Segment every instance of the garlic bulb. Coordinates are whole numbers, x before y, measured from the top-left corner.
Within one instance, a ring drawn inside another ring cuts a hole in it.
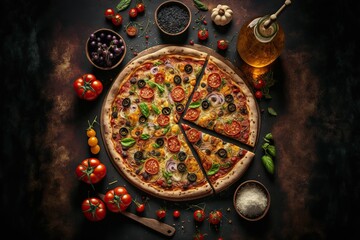
[[[227,24],[232,20],[233,16],[233,12],[231,8],[227,5],[222,5],[220,4],[216,6],[218,7],[213,8],[212,11],[211,18],[217,26],[218,25],[223,26]]]

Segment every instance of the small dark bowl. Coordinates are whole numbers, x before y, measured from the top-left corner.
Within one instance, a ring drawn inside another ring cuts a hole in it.
[[[270,205],[271,199],[270,194],[267,189],[263,184],[258,181],[254,180],[247,180],[239,185],[235,191],[234,195],[233,200],[234,207],[237,213],[244,219],[250,221],[258,221],[265,217],[270,207]],[[255,188],[262,193],[263,193],[266,198],[266,205],[263,211],[259,212],[259,214],[253,215],[255,216],[245,215],[245,214],[240,208],[242,207],[239,201],[240,201],[240,192],[249,187],[250,188]]]
[[[191,12],[189,8],[183,3],[179,1],[166,1],[158,6],[155,12],[155,20],[156,24],[161,31],[165,34],[171,36],[177,36],[182,34],[189,28],[191,21]]]
[[[121,35],[111,29],[101,28],[92,33],[87,40],[85,48],[87,58],[93,66],[102,70],[110,70],[116,68],[123,60],[126,54],[126,44],[124,40]],[[100,38],[100,43],[108,45],[103,47],[97,45],[99,41],[97,40]],[[113,36],[118,42],[116,46],[120,49],[115,49],[114,41]],[[108,61],[103,60],[103,61],[98,60],[102,57],[104,59],[108,59]],[[113,37],[108,39],[108,35]],[[98,52],[98,48],[103,49]],[[107,48],[107,51],[102,51]]]

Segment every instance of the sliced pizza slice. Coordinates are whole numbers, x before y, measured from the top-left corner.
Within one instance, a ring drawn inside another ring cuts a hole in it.
[[[243,79],[227,64],[211,56],[208,61],[204,73],[196,90],[194,93],[188,108],[184,116],[184,119],[192,122],[202,127],[216,132],[223,135],[237,140],[249,146],[254,147],[257,139],[259,122],[258,115],[258,107],[255,99],[250,89]]]
[[[216,193],[220,192],[227,188],[241,178],[250,165],[255,154],[232,143],[226,142],[219,138],[191,127],[183,122],[182,126],[185,132],[187,138],[194,148],[201,162],[203,168],[206,173],[207,177],[214,189]]]

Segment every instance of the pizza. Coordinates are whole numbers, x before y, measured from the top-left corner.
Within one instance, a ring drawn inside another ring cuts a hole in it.
[[[202,91],[201,83],[206,75],[210,75],[213,68],[209,68],[209,64],[216,63],[216,59],[210,56],[206,51],[202,51],[195,48],[180,46],[166,46],[146,54],[141,54],[125,66],[111,86],[103,103],[101,115],[101,130],[106,149],[114,165],[123,177],[136,187],[152,195],[165,199],[177,201],[188,200],[209,196],[224,188],[232,181],[236,181],[241,175],[243,170],[236,174],[230,171],[220,171],[224,175],[213,180],[200,153],[189,140],[189,136],[182,126],[184,121],[192,121],[200,127],[196,130],[201,132],[201,127],[207,128],[189,117],[191,110],[199,111],[198,118],[207,118],[207,110],[200,106],[208,94],[196,99],[196,93]],[[257,110],[257,105],[250,106],[241,98],[251,98],[251,92],[241,78],[231,77],[224,79],[232,86],[239,86],[240,94],[234,94],[234,102],[239,109],[243,105],[246,111],[241,122],[238,116],[233,120],[242,124],[241,136],[235,136],[240,144],[252,138],[257,129],[252,129],[249,133],[244,126],[247,119],[256,125],[257,121],[250,118],[258,115],[252,113]],[[252,156],[250,152],[245,159],[239,160],[242,164],[250,162]],[[228,123],[218,119],[214,126]],[[216,133],[222,134],[225,132],[218,131],[210,127]],[[248,146],[254,145],[254,138]],[[226,177],[225,175],[236,175],[236,177]],[[221,87],[218,91],[228,91]],[[230,168],[235,170],[240,168],[235,166]],[[220,163],[214,163],[212,168]],[[219,61],[218,66],[223,68]],[[233,94],[235,88],[231,87]],[[229,113],[229,118],[234,116]],[[221,128],[225,129],[226,125]]]

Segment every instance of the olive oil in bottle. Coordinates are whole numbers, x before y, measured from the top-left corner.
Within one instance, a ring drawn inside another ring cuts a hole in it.
[[[271,64],[273,62],[279,57],[284,47],[285,40],[285,36],[283,30],[280,25],[276,22],[278,16],[281,12],[287,5],[291,4],[291,0],[286,0],[282,7],[274,14],[256,18],[245,23],[240,30],[238,37],[237,44],[237,50],[240,56],[245,62],[251,66],[256,67],[264,67]]]

